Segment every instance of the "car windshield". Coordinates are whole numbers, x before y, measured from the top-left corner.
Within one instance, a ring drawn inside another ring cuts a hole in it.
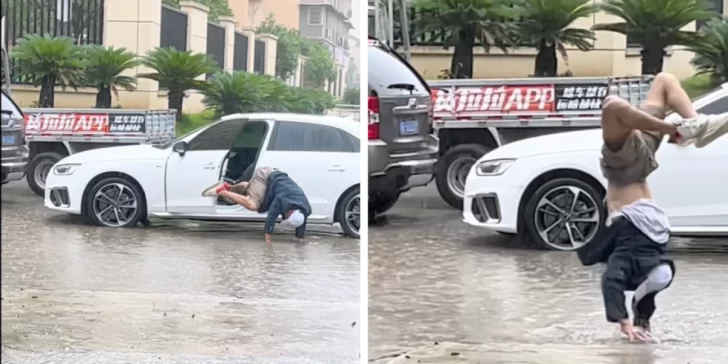
[[[168,142],[167,143],[154,145],[155,148],[162,149],[166,149],[170,147],[179,141],[183,140],[192,135],[199,132],[201,130],[217,123],[220,120],[216,120],[218,121],[201,126],[187,133]]]

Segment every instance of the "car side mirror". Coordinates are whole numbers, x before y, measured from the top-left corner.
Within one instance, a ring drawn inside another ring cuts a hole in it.
[[[188,146],[186,141],[182,141],[175,143],[172,148],[172,150],[182,156],[186,153],[187,149]]]

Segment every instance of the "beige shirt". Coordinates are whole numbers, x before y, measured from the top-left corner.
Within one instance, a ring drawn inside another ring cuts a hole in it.
[[[261,167],[256,169],[252,177],[249,182],[247,189],[245,189],[238,187],[232,191],[236,193],[247,194],[252,202],[259,206],[263,199],[264,198],[267,186],[267,181],[270,174],[276,170],[275,168],[267,167]]]

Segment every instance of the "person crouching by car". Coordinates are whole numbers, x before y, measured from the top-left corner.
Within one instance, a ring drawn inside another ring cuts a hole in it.
[[[285,173],[274,169],[268,176],[267,185],[264,196],[257,209],[259,213],[268,213],[265,225],[265,239],[266,243],[272,243],[272,234],[278,217],[281,216],[283,226],[294,228],[296,237],[302,242],[305,236],[306,222],[311,213],[311,208],[307,198],[303,190]],[[217,190],[218,195],[229,199],[237,203],[243,204],[242,196],[236,193],[229,191],[230,186],[226,186]]]
[[[268,184],[264,198],[258,210],[261,213],[268,213],[265,225],[265,242],[270,243],[272,239],[272,235],[277,218],[281,216],[283,220],[282,225],[293,228],[295,228],[295,235],[302,243],[305,236],[307,218],[311,215],[311,208],[308,200],[303,190],[286,173],[279,171],[273,171],[268,178]]]

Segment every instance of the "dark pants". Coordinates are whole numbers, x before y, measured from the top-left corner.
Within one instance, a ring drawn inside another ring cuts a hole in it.
[[[652,270],[661,264],[669,264],[674,274],[675,267],[672,261],[664,257],[665,251],[665,244],[658,244],[651,240],[624,217],[617,217],[610,226],[605,228],[602,234],[591,242],[578,249],[577,253],[583,265],[592,265],[598,263],[607,263],[607,268],[602,277],[602,290],[604,301],[607,321],[615,323],[630,318],[626,307],[624,291],[633,291],[644,281]],[[636,321],[650,320],[656,308],[654,299],[658,292],[651,292],[635,304]]]

